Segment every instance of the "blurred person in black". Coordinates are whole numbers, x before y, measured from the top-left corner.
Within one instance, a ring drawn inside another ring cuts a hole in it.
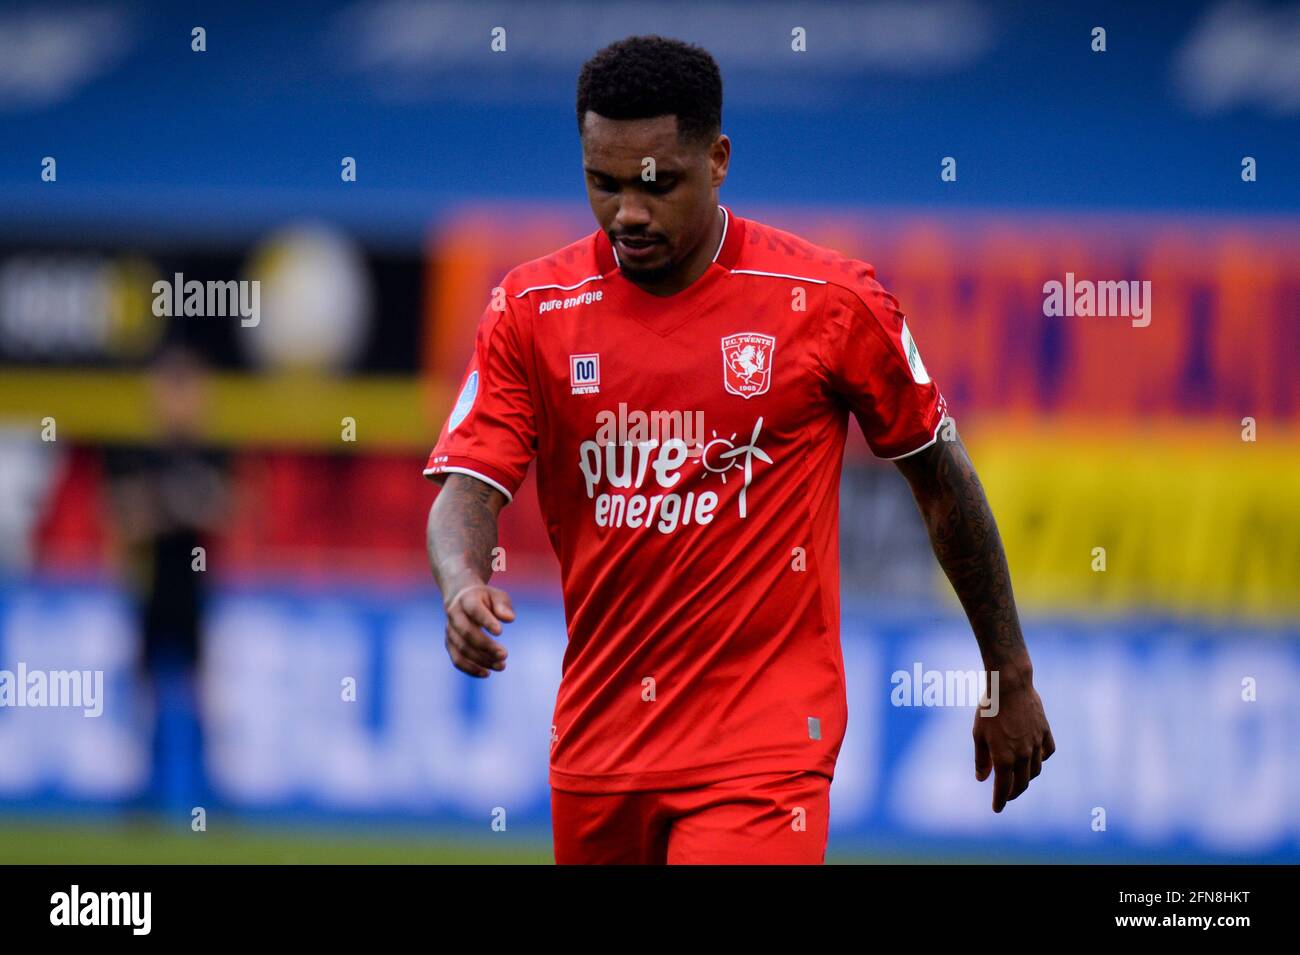
[[[106,450],[111,505],[130,591],[135,600],[141,636],[141,665],[152,717],[150,782],[139,807],[189,819],[190,809],[201,803],[206,790],[198,687],[201,633],[208,583],[207,550],[210,535],[219,529],[227,511],[228,492],[223,455],[203,445],[202,428],[207,389],[204,362],[190,345],[172,342],[163,346],[150,367],[149,378],[150,413],[157,427],[153,443]]]

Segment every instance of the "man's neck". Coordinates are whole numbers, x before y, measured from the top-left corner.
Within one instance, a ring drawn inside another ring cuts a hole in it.
[[[667,297],[678,293],[690,286],[703,275],[719,253],[723,235],[726,216],[721,207],[715,204],[716,214],[709,232],[683,264],[682,268],[673,274],[651,282],[639,282],[629,276],[629,280],[632,281],[645,291],[658,296]]]

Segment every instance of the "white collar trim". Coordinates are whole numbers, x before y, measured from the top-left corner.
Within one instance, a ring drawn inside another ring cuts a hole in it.
[[[724,218],[724,226],[719,245],[711,262],[716,262],[725,243],[726,238],[729,226],[729,214],[725,207],[720,204],[717,207],[723,212]],[[611,251],[616,262],[616,266],[621,268],[621,264],[619,261],[615,244],[611,242]]]

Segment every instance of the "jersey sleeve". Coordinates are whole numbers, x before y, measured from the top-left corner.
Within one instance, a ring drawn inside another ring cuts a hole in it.
[[[874,455],[891,460],[908,456],[932,444],[947,413],[946,403],[937,385],[930,378],[897,300],[873,279],[866,279],[861,289],[829,287],[820,339],[820,357],[830,391],[844,401],[854,414]]]
[[[531,366],[509,298],[504,311],[487,307],[478,324],[474,353],[469,362],[456,399],[423,472],[426,477],[439,482],[449,473],[469,474],[499,489],[510,501],[524,479],[529,464],[536,452],[536,429],[532,390],[529,375]]]

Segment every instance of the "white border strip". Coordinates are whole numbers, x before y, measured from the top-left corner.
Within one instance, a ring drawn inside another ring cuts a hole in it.
[[[501,492],[507,498],[507,503],[511,502],[513,498],[511,493],[499,483],[484,475],[471,469],[458,466],[445,466],[440,468],[426,468],[423,472],[424,476],[428,477],[436,474],[457,473],[471,476],[480,480]]]

